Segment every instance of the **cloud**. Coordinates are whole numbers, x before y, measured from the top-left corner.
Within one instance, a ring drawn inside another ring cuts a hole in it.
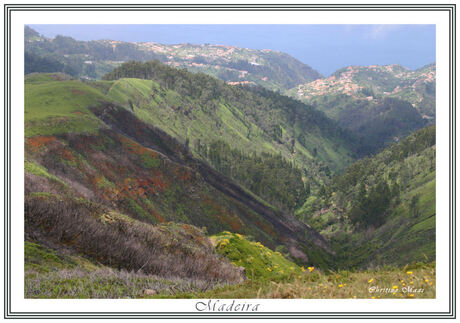
[[[384,24],[380,25],[369,25],[370,28],[368,33],[365,35],[369,38],[374,39],[380,39],[384,38],[389,34],[399,29],[400,29],[401,25],[387,24]]]

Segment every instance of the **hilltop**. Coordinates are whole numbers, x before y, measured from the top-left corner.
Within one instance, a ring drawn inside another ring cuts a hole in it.
[[[412,71],[400,65],[349,66],[337,71],[327,78],[318,79],[314,81],[298,86],[291,90],[291,94],[297,97],[308,101],[313,100],[317,97],[325,96],[346,95],[357,100],[366,100],[374,103],[383,98],[397,98],[409,102],[424,118],[431,119],[435,117],[435,92],[436,70],[435,64],[431,64]],[[334,111],[326,112],[329,115],[335,115]]]
[[[188,44],[166,45],[153,42],[127,42],[112,40],[84,41],[78,41],[70,37],[60,36],[50,39],[42,36],[26,25],[25,30],[26,74],[34,72],[62,72],[78,77],[98,79],[115,67],[125,62],[133,60],[144,61],[156,59],[172,67],[185,68],[193,72],[201,72],[221,79],[230,84],[257,84],[273,90],[286,90],[300,84],[320,78],[321,74],[287,54],[269,49],[258,50],[233,46],[201,44],[200,45]]]
[[[329,117],[337,121],[339,125],[349,130],[360,138],[361,148],[360,155],[363,156],[375,153],[392,143],[397,142],[414,131],[427,125],[432,124],[435,120],[435,94],[436,70],[435,65],[431,64],[416,70],[412,71],[399,65],[373,66],[351,66],[339,70],[329,77],[298,86],[287,92],[292,96],[297,98],[323,112]]]

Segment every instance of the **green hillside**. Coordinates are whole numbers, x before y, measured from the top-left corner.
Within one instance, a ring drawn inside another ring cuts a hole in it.
[[[146,223],[159,224],[171,221],[203,227],[211,234],[229,230],[252,236],[272,248],[283,245],[291,249],[300,262],[317,261],[309,258],[309,254],[327,252],[328,248],[324,239],[313,230],[216,171],[203,161],[193,157],[188,147],[162,130],[140,120],[128,109],[118,106],[114,100],[122,100],[114,95],[112,100],[102,92],[114,94],[116,88],[107,91],[107,81],[92,86],[54,74],[29,76],[26,80],[26,103],[25,107],[26,121],[25,162],[26,196],[37,194],[44,200],[55,206],[53,194],[57,194],[68,201],[57,208],[55,215],[75,198],[81,199]],[[130,80],[139,85],[145,84],[144,80]],[[34,206],[39,200],[32,199]],[[142,86],[138,86],[139,92],[143,90]]]
[[[372,102],[365,99],[357,99],[344,94],[339,95],[325,96],[320,96],[312,99],[310,103],[318,109],[323,111],[330,117],[337,121],[340,126],[349,130],[359,138],[359,155],[364,156],[375,153],[392,143],[396,142],[410,134],[410,133],[427,125],[428,123],[412,105],[406,101],[395,98],[389,97],[384,98],[377,102]]]
[[[140,118],[161,128],[188,143],[192,150],[197,153],[203,144],[209,145],[212,141],[223,140],[233,148],[239,149],[247,153],[257,152],[280,153],[285,159],[290,160],[319,175],[326,165],[333,171],[343,170],[352,160],[353,151],[355,148],[354,137],[320,112],[299,102],[259,87],[243,87],[231,86],[203,74],[194,74],[181,70],[170,68],[158,62],[153,61],[145,63],[132,62],[124,64],[104,77],[108,80],[116,80],[108,92],[108,96],[122,103]],[[132,77],[142,78],[148,80],[137,80]]]
[[[105,98],[100,92],[78,81],[61,79],[59,74],[49,74],[45,75],[39,74],[26,78],[25,85],[25,112],[24,116],[25,120],[25,136],[61,134],[72,132],[80,133],[85,132],[91,132],[97,130],[99,126],[99,122],[88,109],[89,106],[97,105],[99,101]]]
[[[321,233],[334,245],[337,263],[345,267],[367,267],[387,264],[402,265],[418,261],[435,260],[435,166],[435,127],[431,126],[415,132],[402,141],[387,148],[374,157],[362,159],[351,166],[341,175],[336,177],[331,185],[322,189],[319,196],[309,198],[303,207],[297,211],[296,215]]]
[[[348,114],[335,109],[351,130],[367,133],[369,142],[363,141],[313,107],[258,86],[233,86],[204,74],[195,74],[153,61],[148,63],[132,62],[123,64],[98,81],[78,81],[63,73],[35,73],[25,77],[25,294],[27,298],[163,298],[180,297],[370,298],[366,288],[371,282],[393,284],[405,277],[406,282],[427,289],[423,296],[400,293],[379,296],[394,298],[435,297],[435,155],[435,126],[409,133],[421,126],[410,103],[388,97],[368,108],[381,117],[375,119],[370,114]],[[394,130],[407,137],[372,156],[356,161],[355,156],[389,144]]]

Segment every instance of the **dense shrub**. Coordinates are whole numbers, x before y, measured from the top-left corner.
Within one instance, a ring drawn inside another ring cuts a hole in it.
[[[46,235],[48,239],[68,246],[87,256],[91,257],[101,263],[115,268],[138,271],[165,277],[183,277],[201,279],[212,281],[239,282],[243,279],[238,267],[233,266],[216,254],[210,241],[206,238],[201,230],[189,225],[172,224],[155,226],[143,223],[112,212],[96,204],[82,200],[70,199],[48,194],[33,194],[25,198],[25,231],[28,238],[34,240],[40,240],[40,235]]]

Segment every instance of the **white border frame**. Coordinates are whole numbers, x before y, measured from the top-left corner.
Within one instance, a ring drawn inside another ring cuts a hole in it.
[[[299,24],[307,22],[311,24],[390,24],[436,24],[437,95],[436,104],[437,131],[436,219],[437,299],[367,300],[345,300],[341,299],[321,300],[316,299],[278,300],[260,300],[259,314],[266,312],[286,313],[328,313],[332,308],[334,312],[347,313],[376,313],[414,312],[418,313],[449,312],[449,244],[449,144],[450,140],[449,99],[449,53],[449,13],[445,11],[370,11],[347,11],[223,11],[194,11],[192,16],[189,11],[140,11],[95,12],[73,11],[69,12],[53,11],[28,12],[24,11],[12,11],[11,18],[11,174],[11,261],[12,268],[11,275],[11,312],[32,312],[36,313],[57,312],[103,312],[114,313],[118,312],[179,313],[204,313],[195,311],[195,304],[198,300],[40,300],[24,299],[23,256],[23,236],[24,220],[23,215],[24,195],[23,167],[24,153],[24,125],[23,40],[25,24],[60,23],[111,24],[115,23],[138,24],[150,24],[154,22],[160,24],[191,24],[195,23],[204,24],[268,24],[272,23]]]

